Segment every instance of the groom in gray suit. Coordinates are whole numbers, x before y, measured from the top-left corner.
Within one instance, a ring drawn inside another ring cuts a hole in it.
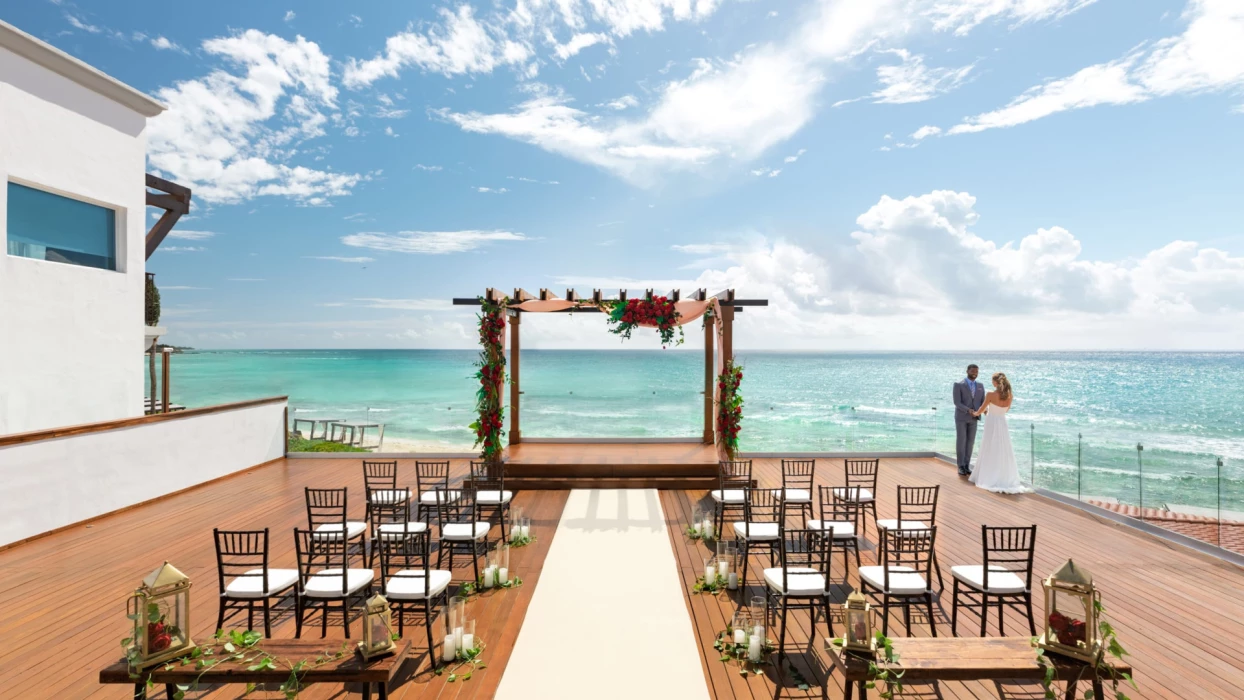
[[[978,368],[974,363],[967,367],[967,377],[953,385],[953,400],[955,407],[956,445],[958,472],[961,477],[971,475],[970,462],[975,441],[979,417],[972,415],[984,403],[985,389],[977,380]]]

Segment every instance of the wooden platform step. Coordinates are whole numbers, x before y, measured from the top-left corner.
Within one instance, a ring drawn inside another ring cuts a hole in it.
[[[717,477],[673,476],[623,477],[544,477],[537,476],[517,477],[506,474],[505,487],[516,491],[527,490],[602,489],[639,489],[643,488],[688,490],[693,489],[710,489],[717,488]]]

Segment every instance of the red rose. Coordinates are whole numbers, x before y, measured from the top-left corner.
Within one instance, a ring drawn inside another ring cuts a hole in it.
[[[161,633],[150,639],[150,651],[155,652],[159,652],[168,648],[171,644],[171,636],[165,633]]]

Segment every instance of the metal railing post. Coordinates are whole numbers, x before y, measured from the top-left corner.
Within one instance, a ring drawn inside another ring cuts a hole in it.
[[[1035,488],[1035,422],[1030,425],[1030,485]]]
[[[1138,479],[1140,518],[1144,520],[1143,476],[1143,461],[1142,457],[1143,447],[1142,443],[1137,443]]]
[[[1222,530],[1221,507],[1221,490],[1222,486],[1221,479],[1221,475],[1223,464],[1223,459],[1219,456],[1216,461],[1217,471],[1217,502],[1216,506],[1217,514],[1217,545],[1222,548],[1221,537]]]
[[[1077,438],[1077,500],[1082,500],[1082,433],[1078,433]]]

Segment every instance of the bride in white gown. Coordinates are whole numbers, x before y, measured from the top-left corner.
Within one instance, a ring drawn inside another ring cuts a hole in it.
[[[973,415],[985,414],[983,442],[976,466],[969,479],[979,487],[997,493],[1022,493],[1030,491],[1020,479],[1006,416],[1013,402],[1012,388],[1005,374],[998,372],[991,377],[996,390],[987,394],[983,404]]]

